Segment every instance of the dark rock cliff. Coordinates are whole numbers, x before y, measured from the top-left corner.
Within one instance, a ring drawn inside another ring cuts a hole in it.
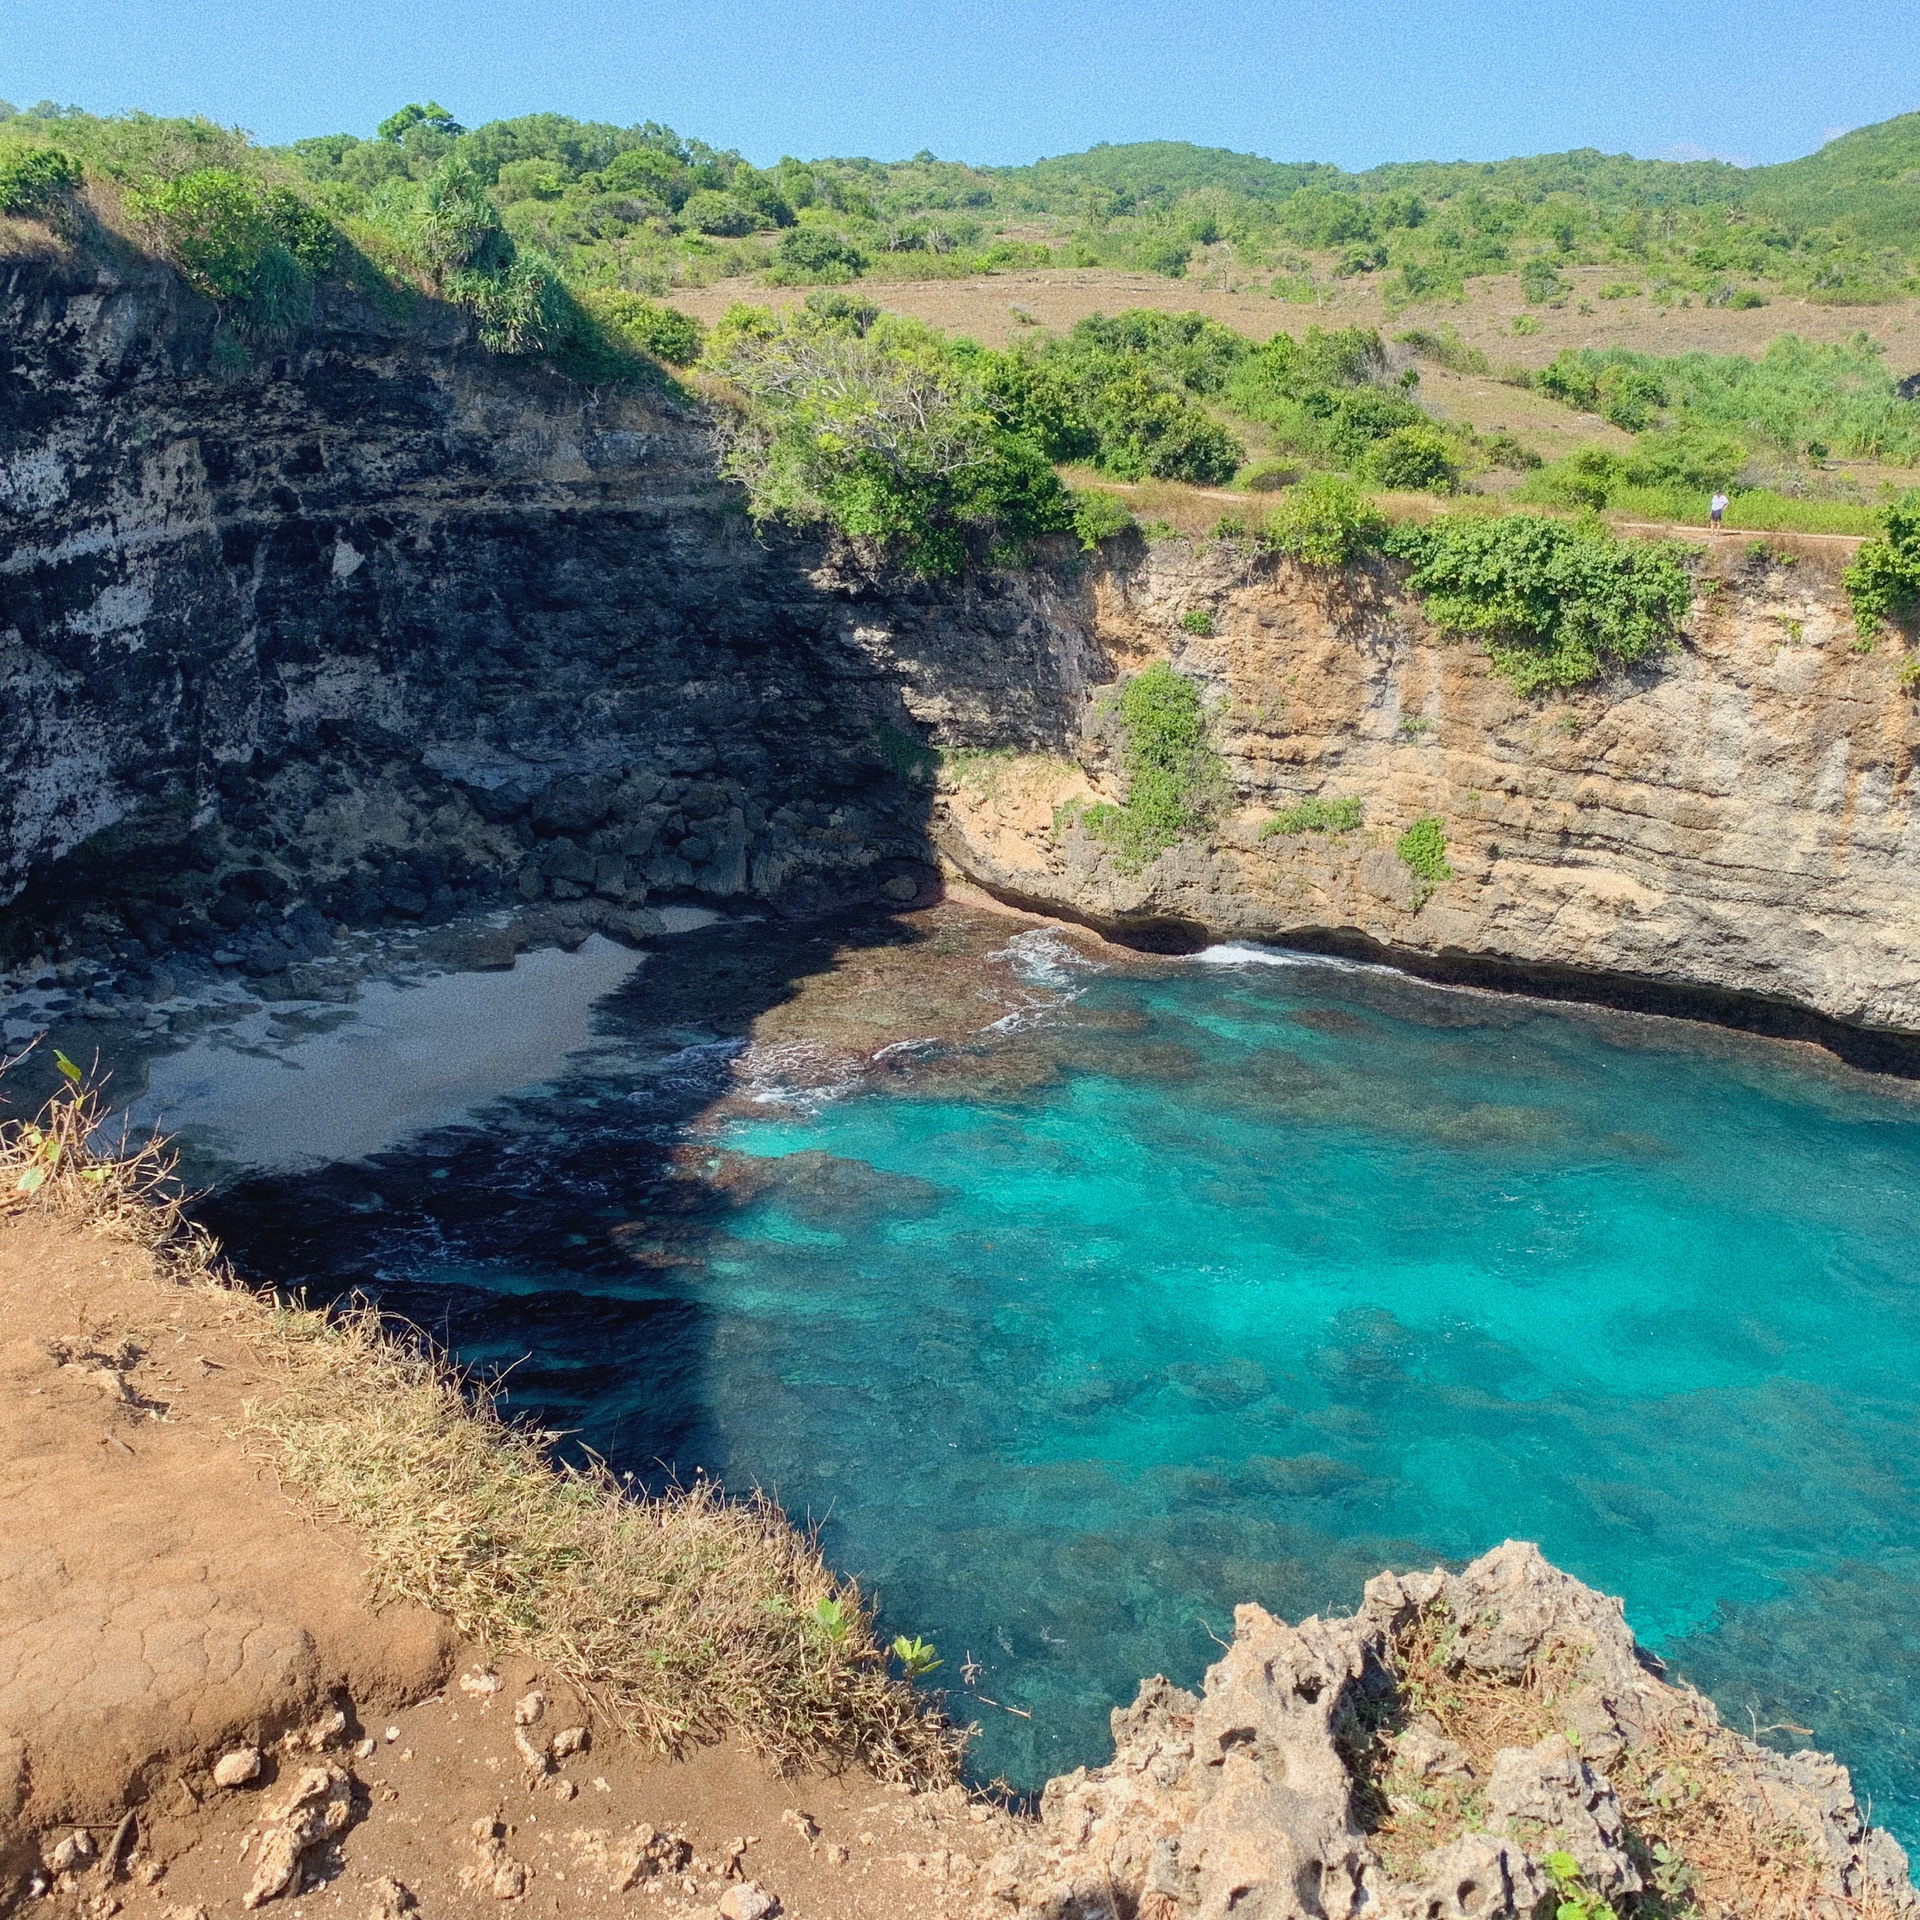
[[[913,894],[930,875],[923,738],[902,693],[954,738],[1064,744],[1092,668],[1072,565],[944,590],[835,572],[815,544],[757,535],[716,472],[713,438],[698,407],[670,390],[594,389],[480,353],[444,310],[397,321],[343,298],[299,339],[222,368],[209,312],[160,267],[33,262],[0,273],[0,900],[11,901],[11,950],[272,940],[297,954],[327,920],[430,919],[488,899],[595,898],[615,911],[649,896],[757,897],[798,907]]]

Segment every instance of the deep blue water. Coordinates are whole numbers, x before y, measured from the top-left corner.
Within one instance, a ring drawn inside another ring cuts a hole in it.
[[[1193,1684],[1245,1599],[1288,1615],[1351,1606],[1372,1571],[1469,1557],[1511,1534],[1625,1601],[1635,1630],[1744,1725],[1803,1727],[1849,1762],[1880,1820],[1920,1840],[1920,1474],[1913,1403],[1920,1369],[1920,1113],[1910,1089],[1835,1067],[1812,1053],[1673,1023],[1430,988],[1376,970],[1191,962],[1140,978],[1052,968],[1040,942],[1028,970],[1078,994],[982,1051],[876,1088],[693,1128],[638,1068],[519,1103],[448,1151],[449,1181],[405,1216],[339,1186],[306,1217],[315,1236],[372,1217],[359,1248],[407,1309],[482,1358],[534,1354],[517,1387],[631,1468],[667,1460],[769,1487],[882,1602],[886,1626],[936,1640],[950,1685],[972,1657],[980,1771],[1026,1785],[1107,1753],[1106,1712],[1156,1669]],[[674,1139],[690,1140],[718,1190],[661,1161]],[[682,1075],[725,1068],[690,1035]]]

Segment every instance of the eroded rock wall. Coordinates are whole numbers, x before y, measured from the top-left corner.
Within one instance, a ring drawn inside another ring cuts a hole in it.
[[[1216,829],[1127,874],[1093,833],[1056,823],[1061,803],[1120,795],[1111,725],[1089,701],[1074,754],[964,763],[946,780],[937,821],[940,844],[953,866],[1004,894],[1122,928],[1176,923],[1215,938],[1330,939],[1439,960],[1493,959],[1546,978],[1598,975],[1777,1000],[1870,1028],[1920,1028],[1920,841],[1911,794],[1917,703],[1898,683],[1899,647],[1860,652],[1836,579],[1816,561],[1761,561],[1732,539],[1701,561],[1698,600],[1682,646],[1627,678],[1564,696],[1523,698],[1492,672],[1482,649],[1437,636],[1385,565],[1334,577],[1221,546],[1168,541],[1100,573],[1088,619],[1118,672],[1164,657],[1203,682],[1234,791]],[[1261,836],[1276,811],[1307,796],[1361,800],[1362,830]],[[1443,819],[1450,877],[1431,887],[1394,853],[1398,834],[1429,814]],[[1207,613],[1212,633],[1186,632],[1181,615]]]
[[[233,943],[234,921],[317,899],[325,920],[431,916],[487,899],[754,895],[798,903],[908,896],[929,876],[925,786],[911,778],[919,742],[900,687],[915,681],[949,736],[1048,742],[1080,704],[1089,669],[1056,617],[1047,576],[998,576],[948,592],[833,572],[817,544],[758,537],[716,472],[714,440],[702,410],[671,390],[594,389],[472,349],[456,316],[428,308],[401,321],[343,297],[298,339],[221,368],[209,312],[152,262],[0,267],[0,899],[82,896],[80,939],[188,936]]]
[[[1920,1032],[1920,853],[1910,796],[1916,701],[1897,684],[1898,647],[1858,652],[1835,579],[1818,561],[1757,562],[1731,537],[1702,563],[1701,596],[1682,647],[1627,679],[1565,697],[1521,699],[1474,648],[1436,636],[1385,564],[1332,577],[1218,544],[1116,542],[1093,560],[1062,547],[952,586],[878,577],[804,539],[758,536],[718,475],[708,419],[685,395],[592,388],[478,353],[444,310],[395,318],[341,296],[299,339],[222,370],[210,313],[154,263],[125,261],[0,267],[0,901],[16,900],[0,953],[197,945],[274,976],[338,921],[433,918],[494,901],[758,898],[798,907],[915,897],[937,859],[1008,897],[1122,929],[1344,944],[1463,972],[1485,963],[1568,990],[1660,988],[1813,1013],[1863,1031]],[[1060,805],[1121,792],[1102,688],[1157,656],[1203,681],[1233,792],[1214,829],[1131,874]],[[1276,810],[1307,795],[1360,800],[1361,829],[1262,837]],[[1397,835],[1425,815],[1444,821],[1450,875],[1430,887],[1394,853]],[[961,753],[930,783],[927,740]]]

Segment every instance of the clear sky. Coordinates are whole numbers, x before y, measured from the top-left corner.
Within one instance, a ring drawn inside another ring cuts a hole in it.
[[[785,152],[900,157],[926,147],[945,157],[1009,164],[1106,141],[1169,138],[1356,167],[1399,158],[1485,158],[1586,146],[1651,155],[1773,161],[1808,153],[1837,131],[1920,107],[1920,0],[1209,0],[519,0],[0,0],[0,96],[24,106],[44,97],[93,109],[205,114],[276,142],[336,129],[365,133],[398,104],[432,96],[467,123],[543,109],[625,124],[652,118],[765,163]]]

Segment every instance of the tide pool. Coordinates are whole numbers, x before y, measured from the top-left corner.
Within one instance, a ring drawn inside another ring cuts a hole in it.
[[[771,1490],[881,1602],[886,1628],[935,1640],[956,1712],[981,1724],[975,1768],[1025,1787],[1109,1752],[1106,1713],[1155,1670],[1194,1685],[1243,1600],[1289,1615],[1351,1607],[1375,1570],[1463,1560],[1512,1535],[1625,1601],[1635,1631],[1740,1724],[1838,1751],[1881,1822],[1920,1840],[1920,1487],[1913,1384],[1920,1369],[1920,1118],[1911,1088],[1849,1072],[1812,1053],[1676,1023],[1426,987],[1389,973],[1232,950],[1127,976],[1074,965],[1035,939],[1013,953],[1042,1002],[965,1052],[935,1050],[881,1087],[695,1112],[608,1055],[435,1146],[437,1185],[416,1158],[248,1192],[244,1206],[281,1210],[253,1263],[323,1284],[373,1276],[390,1302],[482,1362],[529,1355],[513,1396],[639,1474],[702,1469]],[[689,1032],[674,1085],[724,1084],[734,1049]]]

